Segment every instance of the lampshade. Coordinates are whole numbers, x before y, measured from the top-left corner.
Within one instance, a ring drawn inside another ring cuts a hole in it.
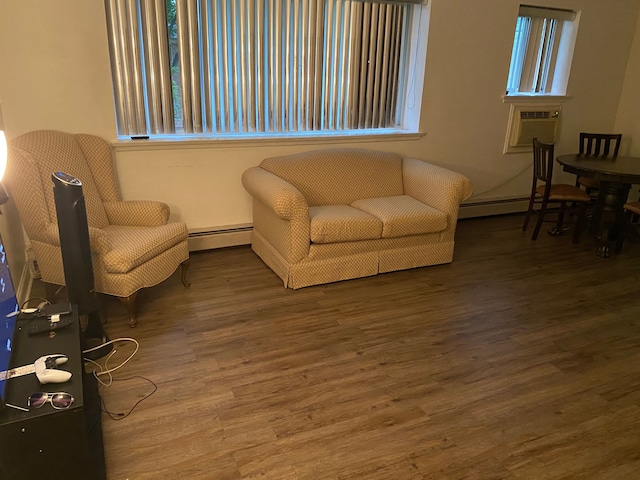
[[[4,131],[0,128],[0,180],[1,182],[6,169],[7,159],[7,144],[5,135]]]
[[[0,104],[0,182],[1,182],[5,172],[7,163],[7,145],[6,138],[4,130],[4,121],[3,119],[1,103]],[[4,204],[8,199],[8,195],[2,183],[0,183],[0,204]]]

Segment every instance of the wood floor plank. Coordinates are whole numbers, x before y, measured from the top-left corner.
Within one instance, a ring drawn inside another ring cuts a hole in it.
[[[640,267],[640,245],[628,242],[622,255],[606,259],[595,256],[595,242],[585,237],[575,246],[569,235],[555,238],[542,233],[534,243],[521,229],[522,215],[460,220],[453,264],[409,270],[291,291],[245,246],[191,254],[191,289],[181,286],[178,273],[160,285],[139,292],[139,325],[129,329],[125,309],[113,298],[104,298],[108,321],[105,328],[111,338],[133,337],[141,344],[138,354],[116,373],[111,387],[100,387],[106,406],[120,421],[102,416],[108,480],[171,479],[383,480],[438,479],[601,479],[640,478]],[[127,357],[132,345],[123,343],[109,363],[111,367]],[[122,416],[142,400],[127,417]]]

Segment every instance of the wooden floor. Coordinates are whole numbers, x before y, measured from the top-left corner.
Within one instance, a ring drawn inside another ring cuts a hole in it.
[[[108,480],[179,479],[353,479],[384,480],[423,479],[640,479],[640,244],[627,244],[622,256],[606,259],[596,257],[592,239],[573,246],[570,234],[555,238],[542,233],[535,243],[521,229],[522,215],[460,221],[454,263],[291,291],[283,288],[282,283],[246,246],[192,254],[189,290],[181,286],[178,275],[139,295],[139,327],[129,329],[123,306],[108,300],[106,329],[111,338],[134,336],[140,343],[138,355],[115,375],[118,382],[100,389],[107,407],[113,414],[124,413],[154,388],[142,376],[157,383],[157,391],[121,421],[102,416]],[[109,364],[113,365],[132,348],[124,343]]]

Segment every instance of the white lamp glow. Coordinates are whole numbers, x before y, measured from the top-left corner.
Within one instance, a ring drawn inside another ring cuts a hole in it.
[[[0,105],[0,204],[4,204],[8,199],[8,195],[5,189],[3,184],[1,183],[6,169],[7,161],[7,145],[6,138],[4,130],[4,122],[2,112],[1,103]]]
[[[6,169],[7,159],[7,146],[5,134],[3,130],[0,130],[0,180],[1,182]]]

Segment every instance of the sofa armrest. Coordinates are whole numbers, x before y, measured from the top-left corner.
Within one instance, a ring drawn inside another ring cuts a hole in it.
[[[274,212],[280,219],[287,220],[291,220],[297,217],[304,216],[308,217],[308,202],[299,190],[294,186],[285,180],[259,167],[251,167],[242,174],[242,182],[244,187],[254,198]]]
[[[459,205],[473,194],[473,187],[469,178],[457,172],[416,159],[405,159],[403,163],[403,180],[405,194],[410,196],[432,207],[451,215],[457,220]]]
[[[104,207],[110,224],[115,225],[144,226],[159,226],[164,225],[168,222],[170,211],[169,207],[165,203],[156,201],[136,200],[132,201],[118,201],[104,202]]]
[[[310,245],[310,220],[307,200],[297,188],[285,180],[259,167],[251,167],[242,174],[243,187],[252,195],[254,201],[253,222],[255,231],[260,233],[279,253],[287,262],[297,262],[309,255]]]
[[[88,228],[90,245],[92,251],[100,255],[103,255],[109,252],[112,248],[108,236],[104,230],[94,227],[89,226]],[[57,223],[51,223],[41,231],[42,235],[33,239],[45,243],[59,247],[61,246],[60,241],[59,231]]]

